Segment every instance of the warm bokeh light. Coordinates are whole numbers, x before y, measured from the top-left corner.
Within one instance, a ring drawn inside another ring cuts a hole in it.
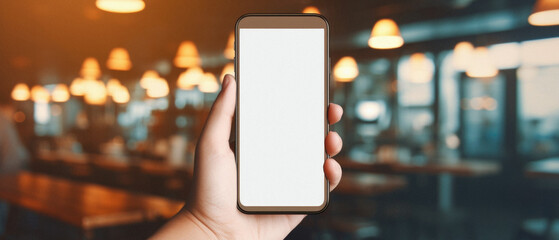
[[[50,98],[50,95],[47,89],[40,85],[36,85],[32,87],[31,92],[31,97],[32,101],[39,103],[48,103]]]
[[[107,92],[104,83],[100,81],[96,80],[89,80],[89,81],[85,83],[86,89],[84,96],[84,99],[86,103],[93,105],[101,105],[105,104],[107,96]]]
[[[82,78],[91,79],[97,79],[101,76],[101,72],[98,61],[94,58],[93,57],[89,57],[84,60],[80,73]]]
[[[506,43],[494,44],[488,48],[490,56],[495,66],[499,69],[517,69],[520,65],[521,61],[523,57],[521,54],[521,45],[515,42]]]
[[[404,43],[404,39],[401,37],[399,29],[397,25],[393,20],[389,19],[382,19],[375,23],[371,35],[368,41],[368,45],[372,48],[379,49],[391,49],[401,47]]]
[[[41,124],[47,124],[50,120],[51,115],[50,112],[50,107],[48,103],[49,102],[35,102],[33,111],[34,117],[35,122]]]
[[[532,13],[528,18],[528,22],[532,25],[537,26],[546,26],[559,25],[559,0],[538,0],[535,5],[534,9]]]
[[[143,0],[97,0],[96,2],[96,6],[100,9],[105,11],[119,13],[131,13],[138,12],[144,9],[145,8],[145,4]]]
[[[472,62],[466,71],[466,75],[473,78],[488,78],[496,76],[498,74],[498,70],[493,63],[488,50],[486,47],[478,47],[474,49],[472,56]]]
[[[224,56],[228,59],[234,59],[235,55],[234,44],[235,40],[235,36],[233,32],[231,32],[228,39],[227,43],[226,48],[224,51]]]
[[[445,143],[448,148],[453,149],[457,149],[459,147],[460,143],[460,138],[455,134],[451,134],[445,138]]]
[[[13,114],[13,120],[18,123],[21,123],[25,121],[26,117],[25,113],[21,111],[18,111]]]
[[[126,49],[122,48],[114,48],[110,53],[107,62],[107,67],[112,70],[125,71],[127,71],[131,69],[132,65],[129,55],[128,51]]]
[[[119,103],[121,104],[129,102],[130,98],[130,95],[128,90],[125,86],[121,85],[117,85],[113,90],[112,95],[111,93],[112,98],[115,103]]]
[[[198,86],[198,88],[201,92],[208,93],[213,93],[219,90],[219,85],[216,78],[214,74],[210,73],[205,73]]]
[[[202,69],[198,67],[193,67],[180,74],[178,79],[177,82],[177,87],[178,87],[185,90],[190,90],[200,83],[204,75],[204,73]]]
[[[452,62],[453,60],[454,69],[463,71],[466,70],[471,63],[472,61],[472,57],[474,49],[474,47],[470,42],[464,41],[456,44],[453,51]]]
[[[482,103],[482,107],[484,110],[493,111],[497,109],[497,105],[498,105],[497,101],[493,98],[489,96],[486,96],[481,99],[483,99]]]
[[[356,114],[358,118],[364,121],[374,121],[378,119],[383,111],[384,111],[384,105],[383,105],[378,101],[362,101],[357,104],[356,110]]]
[[[175,58],[174,61],[175,66],[181,68],[186,68],[200,66],[201,62],[198,51],[195,44],[191,41],[183,41],[180,45]]]
[[[107,94],[111,96],[116,92],[121,85],[120,81],[117,79],[111,79],[107,82],[106,86],[107,90]]]
[[[352,80],[358,76],[359,72],[357,64],[354,58],[349,56],[348,56],[341,58],[336,64],[333,71],[334,73],[335,80],[341,82],[351,82]]]
[[[305,8],[302,12],[302,13],[309,14],[320,14],[320,12],[318,8],[314,6],[309,6]]]
[[[223,80],[226,74],[229,74],[234,76],[235,71],[234,67],[234,63],[227,63],[224,67],[220,76],[220,82],[223,82]]]
[[[64,102],[68,101],[70,97],[70,92],[69,94],[68,88],[66,84],[57,84],[53,90],[52,92],[52,96],[51,97],[53,102]]]
[[[85,83],[84,85],[85,80],[81,78],[75,78],[72,82],[70,86],[70,93],[75,96],[83,96],[85,92]]]
[[[143,75],[140,80],[140,85],[142,88],[147,89],[153,86],[154,86],[154,82],[156,82],[160,77],[159,75],[156,71],[152,70],[147,70]]]
[[[26,84],[22,83],[19,83],[15,85],[11,93],[11,96],[13,100],[18,101],[25,101],[29,99],[30,97],[30,93],[29,88]]]
[[[409,68],[408,67],[409,74],[407,80],[414,83],[426,83],[431,81],[433,77],[434,71],[434,64],[428,59],[424,53],[415,53],[410,56],[408,64]]]
[[[159,98],[167,96],[169,93],[169,88],[168,84],[166,80],[162,78],[158,78],[154,80],[153,81],[150,87],[146,89],[146,93],[148,97],[153,98]]]

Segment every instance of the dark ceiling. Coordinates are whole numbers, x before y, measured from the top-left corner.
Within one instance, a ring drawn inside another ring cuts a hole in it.
[[[144,70],[152,68],[158,60],[172,60],[181,41],[190,40],[195,42],[203,56],[219,56],[225,47],[228,35],[233,30],[235,21],[241,15],[247,13],[288,13],[299,12],[306,6],[315,4],[330,21],[332,39],[341,38],[371,28],[376,20],[386,17],[395,19],[399,24],[469,15],[475,13],[522,7],[530,7],[535,3],[531,0],[422,0],[415,1],[401,0],[357,0],[353,1],[267,0],[234,1],[200,0],[146,0],[146,9],[138,13],[122,14],[104,12],[95,7],[95,0],[1,0],[0,6],[0,79],[3,84],[24,81],[30,84],[41,83],[64,82],[69,83],[77,74],[84,58],[91,56],[96,57],[103,66],[111,49],[118,46],[124,47],[129,50],[134,67],[127,78],[139,77]],[[331,51],[344,51],[343,47]]]

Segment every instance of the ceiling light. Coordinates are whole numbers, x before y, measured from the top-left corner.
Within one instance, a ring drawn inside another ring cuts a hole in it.
[[[219,88],[219,85],[216,78],[214,74],[210,73],[205,73],[199,85],[198,84],[198,88],[201,92],[208,93],[212,93],[216,92]]]
[[[142,76],[140,80],[140,86],[145,89],[148,89],[153,86],[154,82],[161,77],[159,75],[156,71],[152,70],[147,70]]]
[[[309,14],[320,14],[320,12],[318,8],[314,6],[309,6],[305,8],[302,12],[302,13]]]
[[[463,71],[467,69],[470,64],[471,64],[474,47],[470,42],[463,41],[456,44],[453,51],[452,60],[455,69]]]
[[[104,83],[100,81],[96,80],[91,80],[87,81],[85,84],[86,90],[84,95],[84,99],[86,103],[93,105],[101,105],[105,104],[107,95],[107,92]]]
[[[352,80],[358,76],[359,72],[357,64],[354,58],[349,56],[348,56],[341,58],[336,64],[333,71],[334,73],[335,80],[341,82],[351,82]]]
[[[22,83],[19,83],[15,85],[11,93],[11,96],[13,100],[18,101],[25,101],[29,99],[30,97],[30,93],[29,88],[26,84]]]
[[[127,103],[130,99],[129,91],[128,90],[125,86],[121,85],[119,85],[115,87],[111,96],[112,96],[113,101],[116,103]]]
[[[112,70],[125,71],[131,70],[132,64],[130,60],[129,54],[127,50],[123,48],[115,48],[110,51],[109,57],[107,61],[107,67]]]
[[[68,88],[66,84],[57,84],[53,90],[51,99],[52,97],[53,102],[66,102],[70,98],[70,94],[68,90]]]
[[[168,84],[166,80],[162,78],[156,78],[150,83],[151,85],[150,87],[146,89],[146,93],[148,97],[153,98],[159,98],[167,96],[169,93],[169,88]]]
[[[389,19],[382,19],[376,22],[372,30],[371,35],[368,41],[368,45],[372,48],[379,49],[389,49],[398,48],[402,46],[404,42],[403,38],[401,37],[399,29],[397,25],[393,20]]]
[[[198,51],[195,44],[191,41],[183,41],[180,45],[175,58],[174,61],[175,66],[181,68],[186,68],[200,66],[201,62]]]
[[[46,88],[40,85],[36,85],[32,87],[31,92],[31,98],[34,102],[43,103],[48,103],[50,98],[50,95]]]
[[[234,76],[235,71],[234,67],[234,63],[227,63],[224,67],[220,76],[220,82],[223,82],[224,78],[226,74],[229,74]]]
[[[198,67],[193,67],[180,74],[178,79],[177,81],[177,85],[180,89],[189,90],[193,89],[193,88],[199,84],[204,76],[204,73],[202,69]]]
[[[143,0],[97,0],[96,2],[96,6],[100,9],[108,12],[121,13],[131,13],[138,12],[144,9],[145,8],[145,4]]]
[[[234,59],[235,55],[234,44],[235,40],[235,36],[233,32],[229,35],[229,37],[227,43],[226,48],[224,51],[224,56],[228,59]]]
[[[101,76],[101,72],[98,61],[94,58],[93,57],[89,57],[84,60],[80,73],[82,77],[82,78],[91,79],[97,79]]]
[[[466,75],[472,78],[490,78],[495,76],[498,74],[498,70],[493,63],[488,50],[486,47],[478,47],[474,49],[472,57],[472,62],[466,71]]]
[[[535,4],[532,14],[528,17],[528,21],[531,25],[538,26],[546,26],[559,25],[559,0],[538,0]]]

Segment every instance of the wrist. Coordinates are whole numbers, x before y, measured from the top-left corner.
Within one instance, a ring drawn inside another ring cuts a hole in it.
[[[205,223],[193,213],[189,210],[184,210],[178,215],[183,215],[182,217],[186,219],[190,224],[193,229],[194,230],[198,231],[200,234],[205,236],[204,240],[205,239],[219,239],[217,234]]]
[[[183,210],[180,212],[168,222],[154,235],[149,239],[215,239],[219,239],[215,233],[204,223],[197,217],[193,213],[188,210]]]

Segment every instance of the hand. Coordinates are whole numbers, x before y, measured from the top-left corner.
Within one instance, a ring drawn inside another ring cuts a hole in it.
[[[194,194],[181,211],[151,238],[156,239],[283,239],[301,222],[305,215],[257,215],[244,214],[237,209],[237,179],[235,157],[229,145],[229,136],[235,111],[236,93],[236,81],[231,75],[225,75],[222,89],[213,105],[207,121],[197,145],[194,172]],[[341,178],[342,172],[340,165],[333,159],[329,158],[324,162],[324,171],[332,190],[337,186]],[[330,132],[325,139],[326,151],[330,156],[336,155],[342,149],[342,140],[336,132]],[[328,120],[330,124],[338,122],[342,116],[343,110],[339,105],[330,104],[328,110]]]

